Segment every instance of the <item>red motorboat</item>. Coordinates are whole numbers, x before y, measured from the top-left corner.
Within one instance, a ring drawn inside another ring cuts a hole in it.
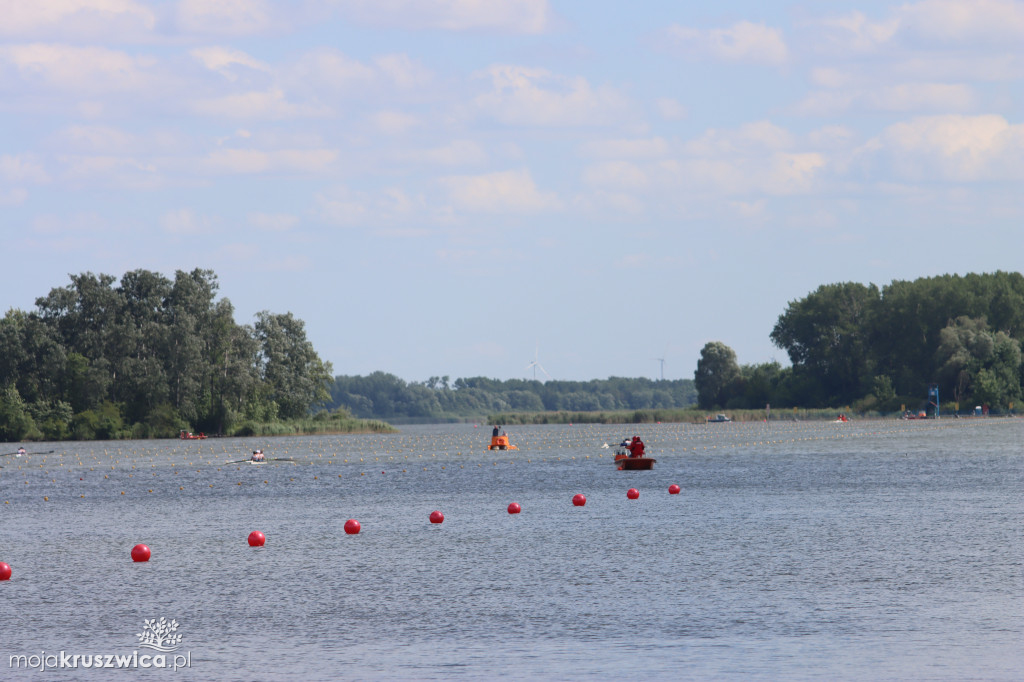
[[[656,459],[648,457],[631,457],[628,453],[622,452],[616,452],[613,462],[616,466],[618,470],[652,470]]]
[[[207,437],[205,433],[196,434],[183,430],[181,430],[179,438],[185,440],[197,440],[206,439]]]

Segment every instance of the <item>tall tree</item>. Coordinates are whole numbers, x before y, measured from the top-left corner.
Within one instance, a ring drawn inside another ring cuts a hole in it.
[[[710,409],[724,404],[729,388],[735,384],[741,375],[735,352],[722,342],[714,341],[706,344],[701,351],[694,377],[697,392],[698,404],[702,409]]]
[[[873,317],[879,302],[879,290],[874,286],[850,282],[822,286],[802,300],[790,302],[769,336],[777,346],[786,350],[794,367],[801,367],[818,377],[827,401],[833,404],[848,403],[861,397],[869,390],[874,374],[869,353],[873,339]]]
[[[262,351],[262,376],[271,397],[278,406],[278,414],[284,418],[298,418],[306,415],[311,406],[325,402],[330,396],[327,388],[331,380],[331,365],[320,360],[311,343],[307,340],[303,322],[290,314],[272,314],[266,311],[258,313],[254,330]]]

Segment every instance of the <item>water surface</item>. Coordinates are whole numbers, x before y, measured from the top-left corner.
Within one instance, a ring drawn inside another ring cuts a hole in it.
[[[1024,678],[1024,465],[1024,421],[1017,419],[947,419],[924,422],[805,423],[611,426],[534,426],[509,429],[519,451],[487,452],[490,428],[459,425],[405,427],[395,435],[33,444],[34,456],[0,458],[0,557],[12,566],[15,577],[0,586],[0,678],[29,679],[44,673],[10,669],[9,656],[57,652],[127,654],[137,650],[144,619],[176,619],[189,668],[135,670],[142,678],[249,679],[675,679],[1016,680]],[[636,432],[659,461],[652,472],[618,472],[604,446]],[[107,679],[111,671],[76,668],[45,673],[55,679]],[[269,457],[292,458],[258,465],[233,463],[260,446]],[[128,554],[139,541],[153,549],[152,561],[135,565]],[[245,537],[256,528],[268,536],[265,548],[248,548]],[[363,533],[347,537],[341,528],[348,517],[360,520]],[[427,521],[434,508],[447,517],[439,526]],[[576,492],[587,495],[586,507],[571,506]],[[523,506],[517,517],[505,512],[512,500]],[[625,496],[631,486],[642,492],[635,502]]]

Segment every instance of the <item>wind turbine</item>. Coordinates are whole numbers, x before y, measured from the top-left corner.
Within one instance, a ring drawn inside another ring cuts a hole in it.
[[[666,349],[663,353],[663,357],[654,359],[660,363],[660,371],[661,369],[660,376],[661,380],[664,381],[664,369],[665,359],[664,355],[667,355],[667,345]]]
[[[550,380],[552,380],[551,376],[544,368],[539,362],[538,358],[539,350],[539,343],[535,351],[535,356],[532,362],[529,363],[526,368],[528,369],[533,368],[533,379],[536,380],[536,375],[538,367],[544,375]]]

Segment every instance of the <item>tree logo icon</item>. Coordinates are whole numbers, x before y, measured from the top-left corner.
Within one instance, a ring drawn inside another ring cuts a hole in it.
[[[182,635],[175,632],[180,625],[173,619],[169,621],[162,616],[159,620],[153,619],[145,619],[142,633],[135,634],[139,639],[139,646],[153,649],[164,652],[171,652],[177,650],[181,645]]]

